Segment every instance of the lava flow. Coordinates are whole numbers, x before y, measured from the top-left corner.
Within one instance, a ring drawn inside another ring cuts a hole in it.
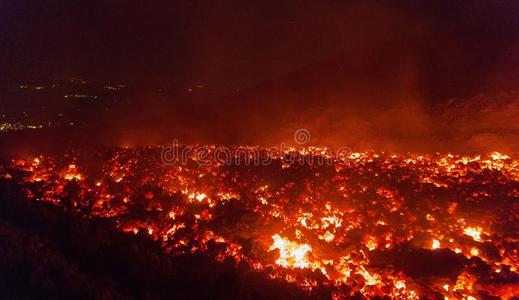
[[[161,162],[161,148],[113,149],[95,151],[73,151],[27,159],[13,159],[0,167],[0,180],[14,183],[22,187],[28,200],[50,203],[74,214],[79,218],[111,220],[117,229],[129,235],[143,234],[160,244],[163,252],[175,256],[205,253],[217,261],[228,259],[245,264],[269,280],[287,281],[310,295],[317,290],[327,290],[333,298],[390,296],[399,299],[510,299],[519,294],[519,160],[496,152],[486,156],[471,156],[431,154],[391,154],[372,152],[349,153],[346,162],[333,159],[326,164],[296,162],[307,157],[321,157],[325,151],[317,148],[292,149],[277,155],[271,154],[269,164],[260,165],[216,162],[201,165],[195,157],[189,157],[185,163],[169,165]]]

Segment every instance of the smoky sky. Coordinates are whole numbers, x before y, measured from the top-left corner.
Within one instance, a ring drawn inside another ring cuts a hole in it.
[[[433,47],[435,38],[448,36],[452,41],[470,49],[474,60],[487,56],[492,64],[499,64],[499,58],[507,56],[518,37],[518,4],[514,1],[407,1],[199,1],[109,1],[1,0],[0,5],[0,63],[4,79],[37,78],[64,76],[81,76],[89,78],[111,78],[155,82],[173,87],[192,84],[205,84],[229,92],[276,78],[298,69],[358,49],[401,40],[410,42],[430,40]]]
[[[120,111],[102,107],[105,101],[95,102],[102,108],[101,112],[86,116],[93,132],[86,135],[79,127],[61,141],[48,140],[56,146],[80,138],[84,144],[133,145],[162,144],[176,138],[193,143],[262,144],[291,141],[294,130],[304,127],[312,132],[312,142],[328,145],[346,145],[363,149],[438,151],[485,151],[491,148],[517,151],[519,108],[517,98],[519,71],[519,5],[517,1],[359,1],[304,0],[222,1],[68,0],[0,0],[0,82],[16,88],[23,82],[35,81],[41,83],[54,78],[79,77],[91,82],[127,82],[133,103]],[[1,104],[8,108],[13,102],[0,93]],[[191,87],[204,87],[194,92],[188,92]],[[27,145],[34,147],[33,139],[29,138]]]

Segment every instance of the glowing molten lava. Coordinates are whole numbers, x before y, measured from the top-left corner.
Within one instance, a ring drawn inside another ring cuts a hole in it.
[[[310,245],[306,244],[302,244],[300,245],[285,238],[280,237],[278,234],[272,236],[274,243],[270,246],[269,250],[279,249],[280,254],[279,258],[274,262],[277,264],[284,267],[302,268],[306,268],[310,267],[310,263],[308,260],[308,255],[312,249]]]
[[[159,243],[165,253],[173,255],[205,254],[217,261],[230,259],[264,275],[265,280],[288,281],[310,294],[324,290],[337,299],[363,295],[367,297],[384,296],[401,299],[477,299],[494,296],[508,299],[519,293],[519,260],[517,231],[519,224],[519,161],[500,153],[472,156],[429,154],[388,154],[372,152],[352,152],[346,162],[328,158],[329,164],[298,163],[302,158],[327,156],[326,151],[320,148],[290,149],[282,153],[269,153],[266,149],[254,148],[272,160],[269,165],[261,165],[213,162],[201,166],[195,157],[190,157],[185,164],[167,165],[160,162],[160,148],[108,149],[98,153],[68,152],[62,155],[42,156],[28,160],[15,159],[0,168],[0,179],[21,186],[29,200],[51,203],[82,218],[111,220],[116,228],[128,235],[142,235]],[[209,145],[209,154],[218,147]],[[253,149],[244,147],[237,150]]]

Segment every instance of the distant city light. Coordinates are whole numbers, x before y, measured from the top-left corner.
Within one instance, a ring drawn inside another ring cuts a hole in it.
[[[0,132],[18,131],[30,129],[40,129],[44,127],[41,125],[33,125],[18,123],[0,123]]]

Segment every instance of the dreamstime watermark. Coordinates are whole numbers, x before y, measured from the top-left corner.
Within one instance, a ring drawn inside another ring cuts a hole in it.
[[[200,166],[213,166],[217,165],[238,166],[242,165],[247,166],[266,166],[270,165],[274,162],[281,162],[283,166],[298,165],[315,165],[319,166],[328,165],[349,165],[350,161],[349,157],[352,152],[349,147],[341,147],[335,150],[327,147],[305,147],[311,140],[311,135],[309,130],[301,128],[294,132],[294,142],[300,146],[299,148],[289,146],[283,143],[278,146],[270,147],[255,147],[249,146],[229,147],[221,145],[210,145],[198,146],[180,145],[178,140],[175,139],[172,144],[164,147],[161,152],[161,160],[164,164],[171,165],[179,164],[184,165],[194,163]]]
[[[302,128],[298,129],[294,132],[294,142],[295,142],[300,145],[308,144],[311,140],[311,135],[309,131],[309,130]]]

